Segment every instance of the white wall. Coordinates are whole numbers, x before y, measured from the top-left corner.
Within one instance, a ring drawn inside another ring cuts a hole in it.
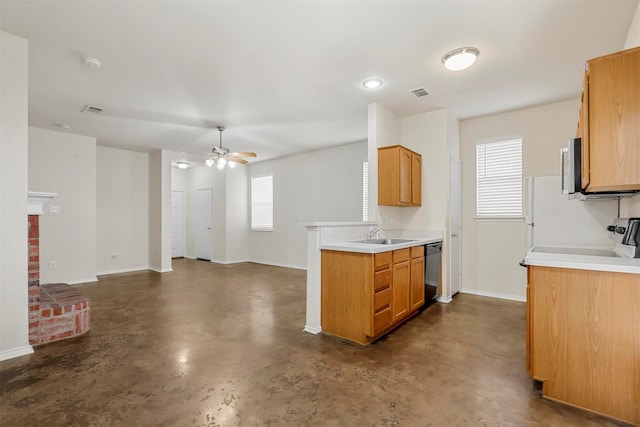
[[[627,35],[625,43],[623,48],[628,49],[634,47],[640,46],[640,2],[637,7],[631,24]]]
[[[306,268],[306,229],[297,223],[301,221],[362,221],[362,162],[367,160],[367,146],[365,142],[361,142],[313,152],[256,163],[249,165],[249,178],[273,173],[274,197],[274,232],[249,231],[249,256],[251,261],[297,268]]]
[[[627,49],[640,46],[640,4],[638,4],[633,20],[629,29],[624,47],[624,49]],[[621,217],[636,217],[640,216],[640,195],[637,195],[631,198],[621,201]]]
[[[226,190],[226,227],[225,262],[237,262],[247,260],[248,256],[248,237],[250,225],[250,196],[249,168],[238,165],[235,169],[227,171]]]
[[[0,361],[33,352],[28,342],[28,259],[27,230],[28,108],[28,40],[0,31],[0,236]]]
[[[159,150],[150,154],[149,161],[149,241],[150,248],[149,253],[150,268],[155,271],[162,272],[172,271],[171,263],[171,167],[172,153],[166,150]]]
[[[149,163],[150,154],[97,146],[97,262],[98,275],[146,269],[150,267],[149,256],[150,245],[149,232]],[[114,260],[113,255],[117,253],[119,257]]]
[[[30,191],[37,191],[58,193],[57,197],[51,200],[47,206],[59,206],[59,213],[50,213],[48,209],[40,218],[40,253],[41,283],[67,283],[72,284],[97,281],[96,274],[96,138],[32,127],[29,127],[29,179],[28,183]],[[52,260],[58,265],[54,270],[49,267]]]
[[[460,127],[462,166],[462,288],[467,290],[488,295],[509,297],[524,300],[526,289],[526,270],[518,265],[523,256],[523,220],[476,220],[475,187],[475,147],[478,143],[518,137],[523,138],[523,176],[540,176],[559,175],[559,150],[576,131],[579,107],[578,98],[565,101],[462,121]]]

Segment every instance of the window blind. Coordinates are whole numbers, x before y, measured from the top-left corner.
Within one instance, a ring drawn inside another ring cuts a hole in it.
[[[362,174],[363,190],[363,221],[368,221],[369,214],[368,213],[369,196],[368,195],[368,163],[366,160],[363,164]]]
[[[273,175],[251,178],[251,229],[261,231],[273,231]]]
[[[522,216],[522,139],[512,139],[503,141],[479,144],[476,146],[477,186],[476,190],[477,200],[477,216]]]

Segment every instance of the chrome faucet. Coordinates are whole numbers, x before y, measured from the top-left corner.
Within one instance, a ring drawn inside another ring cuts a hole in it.
[[[383,228],[376,228],[368,232],[367,236],[367,240],[372,240],[375,235],[377,239],[377,234],[384,230],[381,229]]]

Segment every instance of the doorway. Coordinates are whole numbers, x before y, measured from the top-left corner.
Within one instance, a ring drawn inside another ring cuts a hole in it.
[[[195,246],[196,258],[210,261],[212,254],[212,225],[213,221],[212,214],[212,188],[198,189],[196,195],[196,216],[195,239]]]
[[[172,191],[171,206],[171,223],[172,253],[172,258],[180,258],[185,256],[185,216],[184,191]]]
[[[449,220],[450,238],[449,263],[449,276],[451,297],[461,291],[461,264],[460,260],[461,254],[460,240],[461,222],[461,161],[450,157],[449,168]]]

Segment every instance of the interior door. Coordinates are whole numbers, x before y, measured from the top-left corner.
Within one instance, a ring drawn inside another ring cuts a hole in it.
[[[206,260],[211,260],[212,248],[212,225],[213,221],[212,214],[213,210],[212,201],[212,191],[211,187],[206,189],[199,189],[196,193],[196,232],[195,236],[196,258]]]
[[[171,212],[172,214],[171,219],[172,227],[171,231],[172,243],[172,258],[184,257],[185,253],[185,224],[184,220],[185,218],[184,191],[172,191],[172,200],[171,198],[172,205]]]
[[[449,201],[450,231],[449,254],[449,272],[450,288],[452,296],[459,292],[461,288],[460,236],[461,226],[461,164],[460,160],[450,158],[449,177]]]

